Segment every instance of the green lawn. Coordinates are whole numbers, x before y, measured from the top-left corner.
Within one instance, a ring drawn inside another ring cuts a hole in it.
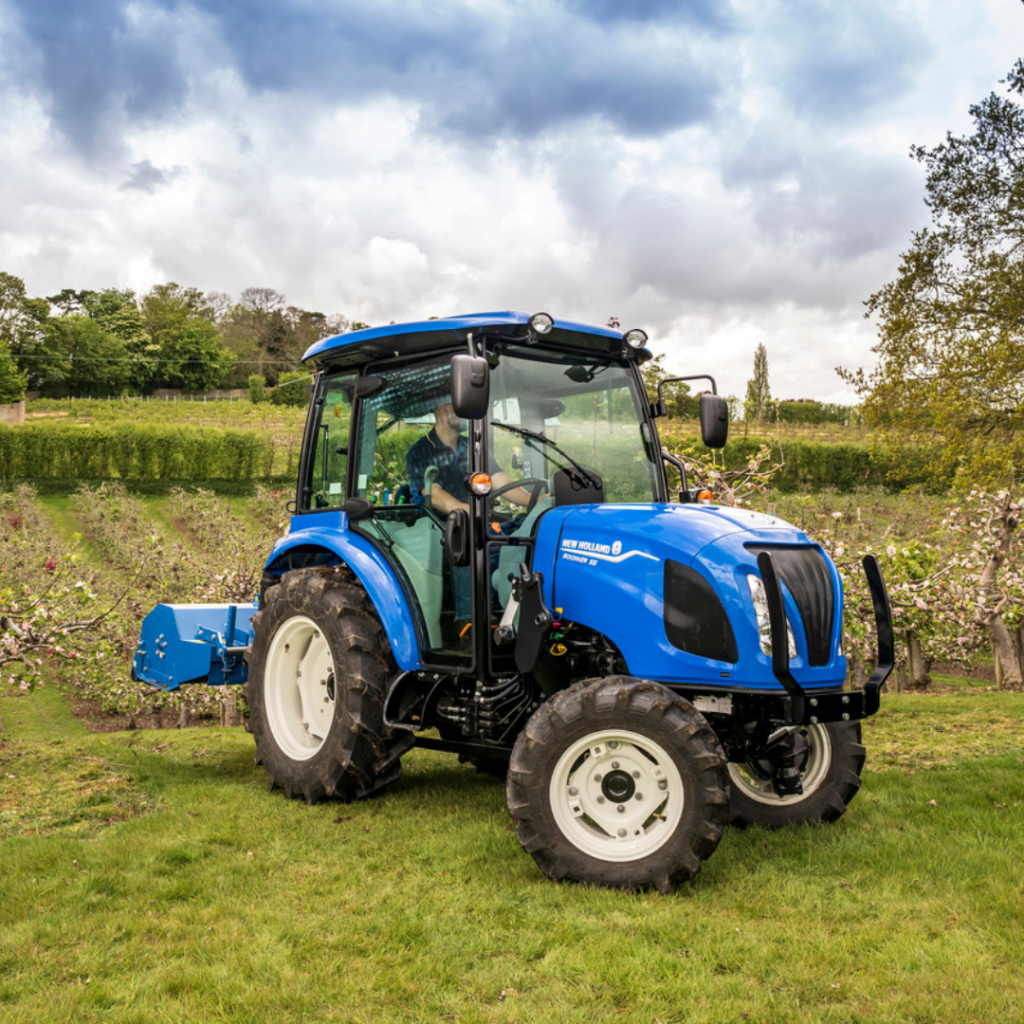
[[[413,751],[403,778],[384,798],[358,804],[308,806],[269,792],[245,731],[213,729],[87,734],[53,686],[26,696],[0,695],[5,739],[0,751],[0,1021],[453,1021],[652,1022],[711,1021],[1010,1021],[1024,1019],[1024,955],[1019,938],[1024,892],[1020,862],[1024,841],[1024,697],[962,685],[945,696],[893,696],[865,730],[870,757],[862,791],[838,825],[775,832],[729,830],[702,875],[670,896],[622,893],[549,883],[520,849],[509,826],[502,784],[435,752]]]

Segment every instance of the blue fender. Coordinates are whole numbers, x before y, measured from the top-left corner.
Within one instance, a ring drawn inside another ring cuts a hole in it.
[[[329,564],[341,562],[351,569],[367,592],[376,610],[389,641],[397,664],[403,672],[423,668],[412,610],[402,586],[393,569],[376,548],[363,538],[348,530],[346,513],[335,510],[292,517],[290,534],[278,541],[267,560],[265,573],[280,574],[293,567],[290,558],[300,551],[305,555],[327,555],[311,564]]]

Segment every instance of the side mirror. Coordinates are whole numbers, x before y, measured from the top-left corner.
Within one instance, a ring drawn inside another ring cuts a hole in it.
[[[699,410],[702,436],[704,444],[709,448],[721,448],[725,446],[728,436],[728,403],[722,396],[705,393],[700,396]]]
[[[565,412],[566,406],[564,402],[558,399],[547,398],[540,401],[540,414],[542,419],[546,420],[558,418]]]
[[[452,406],[457,416],[464,419],[477,420],[483,418],[489,407],[489,368],[486,358],[461,354],[452,357],[451,366]]]

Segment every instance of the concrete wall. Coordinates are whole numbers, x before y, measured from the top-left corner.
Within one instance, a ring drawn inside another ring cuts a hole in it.
[[[8,423],[12,425],[23,424],[25,421],[25,400],[11,404],[0,404],[0,422]]]
[[[248,397],[248,389],[223,389],[197,392],[187,394],[177,389],[157,389],[149,396],[151,400],[187,400],[220,399],[239,399]]]

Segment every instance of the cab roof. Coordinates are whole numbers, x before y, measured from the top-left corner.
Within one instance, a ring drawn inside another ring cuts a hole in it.
[[[313,344],[303,356],[303,362],[350,365],[372,359],[464,344],[468,333],[483,331],[489,335],[526,340],[530,314],[516,311],[465,314],[436,319],[375,327],[325,338]],[[593,349],[605,355],[620,354],[626,348],[621,330],[555,318],[552,330],[541,342],[577,348]],[[637,355],[642,362],[651,354],[642,349]]]

